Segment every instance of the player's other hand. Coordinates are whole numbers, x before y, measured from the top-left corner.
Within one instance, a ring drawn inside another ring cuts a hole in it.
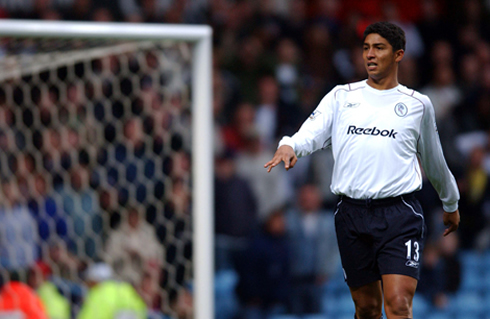
[[[446,236],[452,232],[456,231],[458,228],[460,221],[460,217],[459,210],[455,210],[457,211],[451,213],[445,212],[443,214],[443,222],[445,226],[447,226],[442,236]]]
[[[283,146],[279,147],[275,153],[273,158],[267,163],[263,167],[267,169],[267,172],[271,172],[272,168],[276,166],[283,161],[285,166],[285,169],[288,170],[294,166],[295,165],[297,161],[297,157],[292,147],[287,145],[281,145]]]

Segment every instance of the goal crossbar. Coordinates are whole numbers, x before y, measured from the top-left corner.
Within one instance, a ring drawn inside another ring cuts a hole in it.
[[[194,319],[208,319],[214,317],[214,283],[213,223],[213,144],[212,139],[213,133],[212,106],[212,28],[205,25],[184,25],[162,24],[87,22],[12,20],[0,20],[0,37],[61,38],[113,39],[124,40],[169,40],[189,42],[193,44],[192,55],[192,161],[193,186],[192,191],[193,201],[192,215],[194,228],[193,235],[194,283]]]
[[[0,20],[0,30],[2,36],[18,36],[80,38],[107,39],[132,39],[137,40],[152,39],[156,39],[160,40],[164,39],[193,42],[198,42],[210,39],[212,35],[212,31],[211,27],[204,25],[151,24],[135,23],[99,22],[78,22],[56,21],[16,20],[8,20]]]

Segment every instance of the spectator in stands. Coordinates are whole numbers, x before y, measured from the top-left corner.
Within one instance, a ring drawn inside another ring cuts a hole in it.
[[[172,178],[171,200],[169,200],[169,203],[172,207],[177,216],[185,216],[190,214],[190,199],[191,199],[189,187],[186,185],[184,177],[177,176]]]
[[[455,108],[461,100],[461,92],[456,84],[454,71],[452,65],[453,55],[452,46],[447,42],[441,41],[434,45],[432,54],[433,54],[435,62],[433,73],[433,79],[428,85],[421,89],[421,93],[426,94],[432,101],[434,108],[436,121],[441,142],[443,148],[453,150],[447,153],[446,158],[448,164],[456,173],[461,172],[462,156],[455,147],[454,142],[458,130],[453,113]]]
[[[264,319],[273,314],[285,313],[289,295],[290,275],[290,248],[286,230],[286,219],[283,209],[277,209],[270,213],[265,220],[261,229],[252,236],[251,242],[238,270],[239,274],[239,282],[237,286],[237,294],[243,306],[242,319]]]
[[[45,17],[46,13],[50,11],[53,12],[53,1],[51,0],[34,0],[33,3],[33,8],[31,13],[29,17],[27,18],[32,19],[42,19]]]
[[[100,188],[98,193],[99,197],[99,202],[105,216],[107,216],[103,218],[109,218],[109,226],[111,230],[117,229],[121,222],[121,213],[118,208],[117,201],[117,193],[115,189],[107,187],[109,188]],[[108,228],[103,231],[108,231]]]
[[[234,74],[222,67],[223,61],[226,54],[223,49],[215,48],[213,52],[213,113],[216,121],[222,125],[230,121],[236,106],[240,103],[240,86],[238,80]]]
[[[284,37],[288,37],[292,39],[298,45],[304,42],[303,36],[306,28],[309,22],[308,17],[309,10],[308,5],[305,1],[299,0],[292,0],[287,3],[288,8],[286,9],[287,11],[283,33]],[[284,1],[283,4],[287,4]]]
[[[81,129],[88,124],[87,121],[87,104],[88,100],[84,93],[84,89],[82,83],[76,82],[72,82],[67,85],[66,98],[63,107],[66,109],[69,116],[67,124],[78,129]]]
[[[259,101],[255,114],[255,125],[260,135],[261,142],[266,148],[270,148],[276,141],[276,135],[281,114],[287,112],[281,112],[279,104],[279,92],[277,83],[274,77],[270,76],[265,76],[260,79],[258,83]]]
[[[223,127],[222,132],[222,136],[224,144],[224,148],[232,151],[236,152],[244,150],[246,142],[247,135],[250,131],[254,129],[255,125],[255,109],[253,105],[249,103],[240,103],[237,107],[233,115],[232,121],[227,125]]]
[[[424,51],[424,43],[418,29],[415,24],[411,21],[404,20],[406,21],[401,20],[400,13],[401,15],[400,9],[398,3],[392,1],[388,1],[382,4],[382,10],[383,16],[382,20],[388,21],[397,24],[404,30],[406,38],[407,43],[405,53],[405,57],[410,58],[419,58],[423,55]]]
[[[16,180],[3,180],[1,184],[0,211],[0,267],[10,270],[26,270],[34,264],[38,257],[38,235],[36,223],[27,206],[21,199]]]
[[[149,311],[154,312],[161,311],[163,304],[163,298],[160,285],[158,281],[156,281],[155,274],[147,271],[142,274],[141,283],[135,287],[137,292],[141,297],[145,303]]]
[[[291,242],[291,291],[289,303],[292,313],[299,315],[317,313],[321,311],[322,286],[334,275],[340,264],[340,256],[338,250],[336,237],[333,211],[326,211],[322,209],[322,200],[320,190],[314,185],[304,185],[299,189],[298,202],[295,207],[287,211],[287,220],[288,236]]]
[[[107,8],[103,7],[100,7],[91,12],[91,20],[95,22],[112,22],[116,19],[115,18],[112,12]]]
[[[86,264],[80,260],[84,256],[77,256],[67,250],[65,241],[51,241],[47,247],[47,254],[43,259],[53,271],[49,279],[60,291],[62,295],[69,299],[73,309],[78,309],[81,304],[83,297],[86,293],[86,289],[85,284],[81,281],[82,275],[86,268]]]
[[[451,43],[444,41],[439,41],[434,44],[432,52],[433,69],[432,74],[433,74],[431,82],[427,86],[422,89],[423,93],[429,96],[433,102],[437,122],[443,125],[443,121],[450,117],[454,107],[458,104],[461,99],[461,93],[456,84],[456,80],[453,68],[452,68],[454,57],[453,49]]]
[[[455,33],[454,29],[454,25],[445,19],[443,15],[444,4],[436,0],[423,0],[421,4],[421,19],[417,23],[417,28],[424,43],[425,52],[432,50],[432,46],[439,40],[448,38]]]
[[[64,12],[64,20],[91,21],[91,14],[95,7],[94,0],[73,0],[73,3],[70,9]]]
[[[18,273],[12,273],[10,276],[11,281],[7,281],[3,275],[0,275],[0,316],[11,319],[48,319],[45,310],[41,300],[31,288],[18,280]]]
[[[192,291],[186,286],[181,287],[176,291],[170,294],[170,306],[177,319],[184,319],[193,318],[194,314],[193,298]]]
[[[229,70],[238,78],[241,95],[244,101],[248,103],[256,104],[259,102],[256,86],[262,76],[270,74],[274,74],[274,62],[270,53],[264,48],[264,44],[259,36],[254,34],[251,34],[244,36],[238,44],[237,50],[223,66]],[[236,5],[251,5],[244,2]],[[240,14],[246,14],[241,12]]]
[[[400,83],[404,83],[405,86],[412,88],[419,88],[420,82],[419,71],[417,67],[417,60],[413,58],[406,58],[400,65],[399,77]]]
[[[275,77],[271,76],[265,76],[260,78],[258,85],[259,97],[259,102],[256,108],[255,119],[255,126],[260,135],[262,145],[265,149],[269,149],[275,144],[278,137],[292,132],[298,127],[301,115],[298,108],[298,104],[291,101],[287,103],[281,99],[279,85]]]
[[[485,171],[484,162],[485,151],[483,147],[474,147],[470,154],[468,162],[468,169],[461,184],[461,205],[467,213],[465,220],[461,225],[461,234],[466,243],[470,243],[466,247],[475,247],[483,251],[490,247],[490,235],[488,231],[490,226],[489,214],[490,212],[490,174]]]
[[[458,84],[462,94],[461,101],[454,110],[454,115],[457,120],[456,124],[457,124],[459,133],[467,133],[481,129],[480,123],[484,123],[486,121],[481,119],[478,113],[478,105],[477,101],[481,93],[482,87],[482,80],[481,80],[485,73],[490,74],[490,68],[487,66],[482,66],[476,54],[471,52],[461,56],[459,84]]]
[[[110,266],[104,263],[94,263],[87,270],[85,279],[89,287],[89,291],[77,317],[79,319],[91,319],[95,318],[102,319],[115,319],[116,315],[125,318],[129,318],[146,319],[147,310],[144,302],[133,287],[126,282],[114,280],[114,275]]]
[[[310,85],[318,86],[323,89],[331,86],[337,76],[332,60],[333,52],[333,38],[332,31],[329,26],[317,21],[310,23],[304,33],[304,59],[303,63],[306,75],[312,83]]]
[[[257,200],[258,214],[258,218],[264,222],[267,216],[275,207],[279,207],[287,204],[291,188],[286,177],[285,171],[277,170],[268,174],[262,174],[259,163],[273,154],[269,149],[264,148],[261,142],[259,133],[253,128],[245,134],[245,147],[243,151],[237,153],[236,160],[236,166],[238,175],[247,180],[250,185]]]
[[[307,174],[303,175],[308,177],[304,183],[308,182],[309,183],[317,185],[321,193],[321,197],[323,200],[323,207],[330,209],[334,208],[337,202],[338,198],[330,191],[330,187],[332,178],[332,170],[334,163],[333,153],[330,149],[326,149],[321,152],[317,152],[308,157],[310,162],[307,168],[308,169]]]
[[[454,236],[439,238],[440,243],[439,247],[441,254],[442,259],[444,263],[444,278],[445,282],[444,287],[444,292],[449,295],[454,295],[460,288],[462,280],[462,265],[459,257],[460,241],[459,233]]]
[[[431,237],[434,234],[438,234],[441,229],[440,224],[440,220],[442,213],[438,200],[437,192],[436,191],[430,182],[426,174],[422,170],[422,188],[416,195],[422,207],[424,213],[424,217],[427,227],[427,238]]]
[[[300,98],[301,72],[301,51],[295,42],[289,38],[281,38],[279,41],[276,49],[277,61],[275,69],[275,75],[279,88],[279,99],[288,105],[298,105]]]
[[[102,220],[97,193],[90,187],[89,180],[89,173],[87,168],[82,166],[77,165],[70,170],[70,181],[69,186],[64,184],[56,189],[63,202],[63,212],[67,219],[72,221],[72,225],[68,226],[73,230],[67,233],[68,241],[68,248],[75,254],[82,254],[91,259],[100,257],[102,249]]]
[[[150,146],[148,136],[145,132],[141,117],[128,117],[124,124],[124,139],[118,139],[115,145],[115,149],[114,156],[109,157],[110,169],[108,172],[108,176],[112,185],[116,186],[118,193],[118,203],[122,206],[126,206],[130,200],[134,200],[140,203],[144,203],[147,195],[150,191],[155,181],[156,167],[156,159],[148,154]],[[178,137],[172,138],[172,146],[174,151],[180,151],[184,143],[179,133],[173,133]],[[136,189],[134,198],[130,198],[130,187]],[[120,168],[119,163],[122,163],[123,174],[119,174]],[[171,167],[177,167],[177,165]]]
[[[440,308],[444,308],[447,303],[447,297],[444,293],[444,278],[443,263],[437,242],[428,242],[425,246],[423,254],[421,269],[421,279],[416,290],[431,303]]]
[[[67,219],[56,199],[51,187],[48,186],[45,177],[45,175],[33,172],[30,178],[33,182],[27,201],[30,210],[37,223],[39,238],[42,241],[38,244],[48,243],[52,242],[56,237],[66,241],[68,244],[68,226]],[[54,223],[57,227],[51,227]]]
[[[249,239],[258,226],[257,217],[257,206],[255,196],[247,180],[237,175],[235,165],[233,152],[229,151],[217,157],[215,164],[215,228],[216,238],[215,242],[216,266],[216,270],[229,269],[235,269],[238,259],[248,247]]]
[[[125,20],[128,21],[153,22],[163,22],[163,16],[165,11],[171,2],[159,0],[118,0],[119,8],[123,15]]]
[[[421,280],[416,290],[429,300],[432,304],[438,308],[443,309],[447,307],[450,301],[450,295],[456,293],[460,287],[461,279],[461,264],[459,260],[457,252],[459,247],[459,239],[456,233],[455,236],[451,236],[440,238],[434,238],[427,243],[423,253],[421,273]]]
[[[126,215],[118,229],[110,233],[106,243],[105,252],[105,260],[115,271],[121,278],[137,287],[141,284],[143,275],[146,273],[150,274],[156,284],[159,282],[160,274],[164,261],[164,249],[158,241],[156,236],[154,227],[146,222],[142,216],[142,209],[138,206],[129,206],[126,210]]]
[[[49,279],[51,276],[51,268],[45,263],[41,261],[35,264],[29,271],[28,278],[28,285],[37,292],[43,304],[49,318],[54,319],[70,319],[71,315],[70,302],[63,295],[59,293],[58,289]]]

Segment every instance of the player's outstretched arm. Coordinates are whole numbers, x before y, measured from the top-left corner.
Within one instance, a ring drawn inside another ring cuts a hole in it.
[[[288,170],[293,167],[296,163],[297,161],[297,157],[292,147],[288,145],[281,145],[277,150],[274,155],[272,159],[263,166],[267,169],[267,173],[271,171],[273,167],[277,166],[281,161],[283,161],[285,165],[285,169]]]
[[[446,236],[452,232],[456,231],[458,229],[460,221],[460,217],[459,210],[455,210],[457,211],[449,213],[444,211],[443,216],[443,222],[445,226],[447,226],[442,236]]]

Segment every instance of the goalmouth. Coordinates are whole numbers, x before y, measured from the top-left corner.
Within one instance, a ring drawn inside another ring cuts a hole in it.
[[[142,41],[171,40],[177,42],[186,42],[192,44],[191,61],[192,66],[191,113],[191,142],[192,158],[191,162],[192,186],[192,198],[193,250],[193,275],[194,319],[208,319],[214,317],[214,293],[213,212],[213,162],[212,75],[212,30],[209,26],[189,25],[111,23],[79,22],[62,22],[19,20],[0,20],[0,37],[24,38],[23,37],[35,38],[129,40]]]

